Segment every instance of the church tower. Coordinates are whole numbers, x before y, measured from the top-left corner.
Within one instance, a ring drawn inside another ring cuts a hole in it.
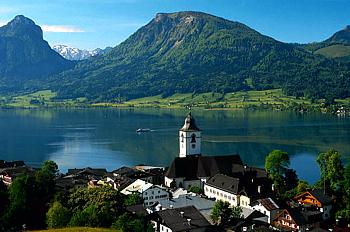
[[[192,155],[196,155],[197,156],[201,155],[201,130],[196,126],[195,121],[195,120],[190,112],[186,118],[185,121],[184,125],[179,131],[179,142],[180,148],[179,157],[184,157]]]

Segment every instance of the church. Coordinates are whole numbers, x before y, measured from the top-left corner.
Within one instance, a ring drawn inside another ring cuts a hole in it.
[[[219,156],[203,156],[201,151],[202,137],[202,132],[196,124],[194,117],[190,112],[186,118],[183,126],[179,131],[179,156],[174,159],[165,175],[165,185],[172,188],[183,188],[188,189],[193,186],[198,187],[203,190],[204,189],[204,185],[210,177],[220,174],[251,181],[254,179],[266,178],[266,171],[256,168],[248,168],[242,161],[238,154]]]

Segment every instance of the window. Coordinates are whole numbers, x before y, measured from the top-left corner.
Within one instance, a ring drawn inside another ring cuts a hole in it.
[[[191,143],[196,143],[196,136],[197,135],[193,134],[191,136]]]
[[[196,144],[194,143],[191,145],[193,150],[194,149],[196,148]]]
[[[185,135],[181,134],[181,141],[183,144],[184,140],[184,136]]]

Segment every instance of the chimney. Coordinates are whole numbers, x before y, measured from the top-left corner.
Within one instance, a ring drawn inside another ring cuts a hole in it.
[[[184,215],[184,212],[182,210],[180,213],[181,217],[185,216]]]
[[[187,220],[189,227],[191,224],[191,219],[189,217]]]
[[[257,190],[260,195],[261,191],[261,186],[259,185],[257,189]]]
[[[169,209],[173,209],[173,205],[168,206],[171,208]]]

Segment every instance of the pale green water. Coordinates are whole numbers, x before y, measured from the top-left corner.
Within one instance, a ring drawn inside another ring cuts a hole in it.
[[[167,166],[178,153],[178,130],[183,124],[187,111],[177,110],[129,109],[70,109],[68,110],[0,110],[0,159],[11,160],[25,160],[29,165],[37,166],[45,160],[51,159],[57,162],[61,171],[65,171],[69,168],[78,167],[106,167],[109,171],[124,165],[134,165],[142,163],[146,164]],[[193,111],[198,125],[203,131],[203,154],[218,155],[239,153],[246,164],[263,167],[266,154],[273,149],[279,149],[287,151],[290,155],[292,162],[292,167],[296,169],[300,177],[314,182],[319,176],[315,158],[320,151],[325,151],[332,147],[340,151],[344,157],[350,157],[350,118],[340,118],[331,115],[313,114],[298,114],[291,112],[255,112],[233,111]],[[135,133],[136,128],[154,128],[153,132],[139,135]]]

